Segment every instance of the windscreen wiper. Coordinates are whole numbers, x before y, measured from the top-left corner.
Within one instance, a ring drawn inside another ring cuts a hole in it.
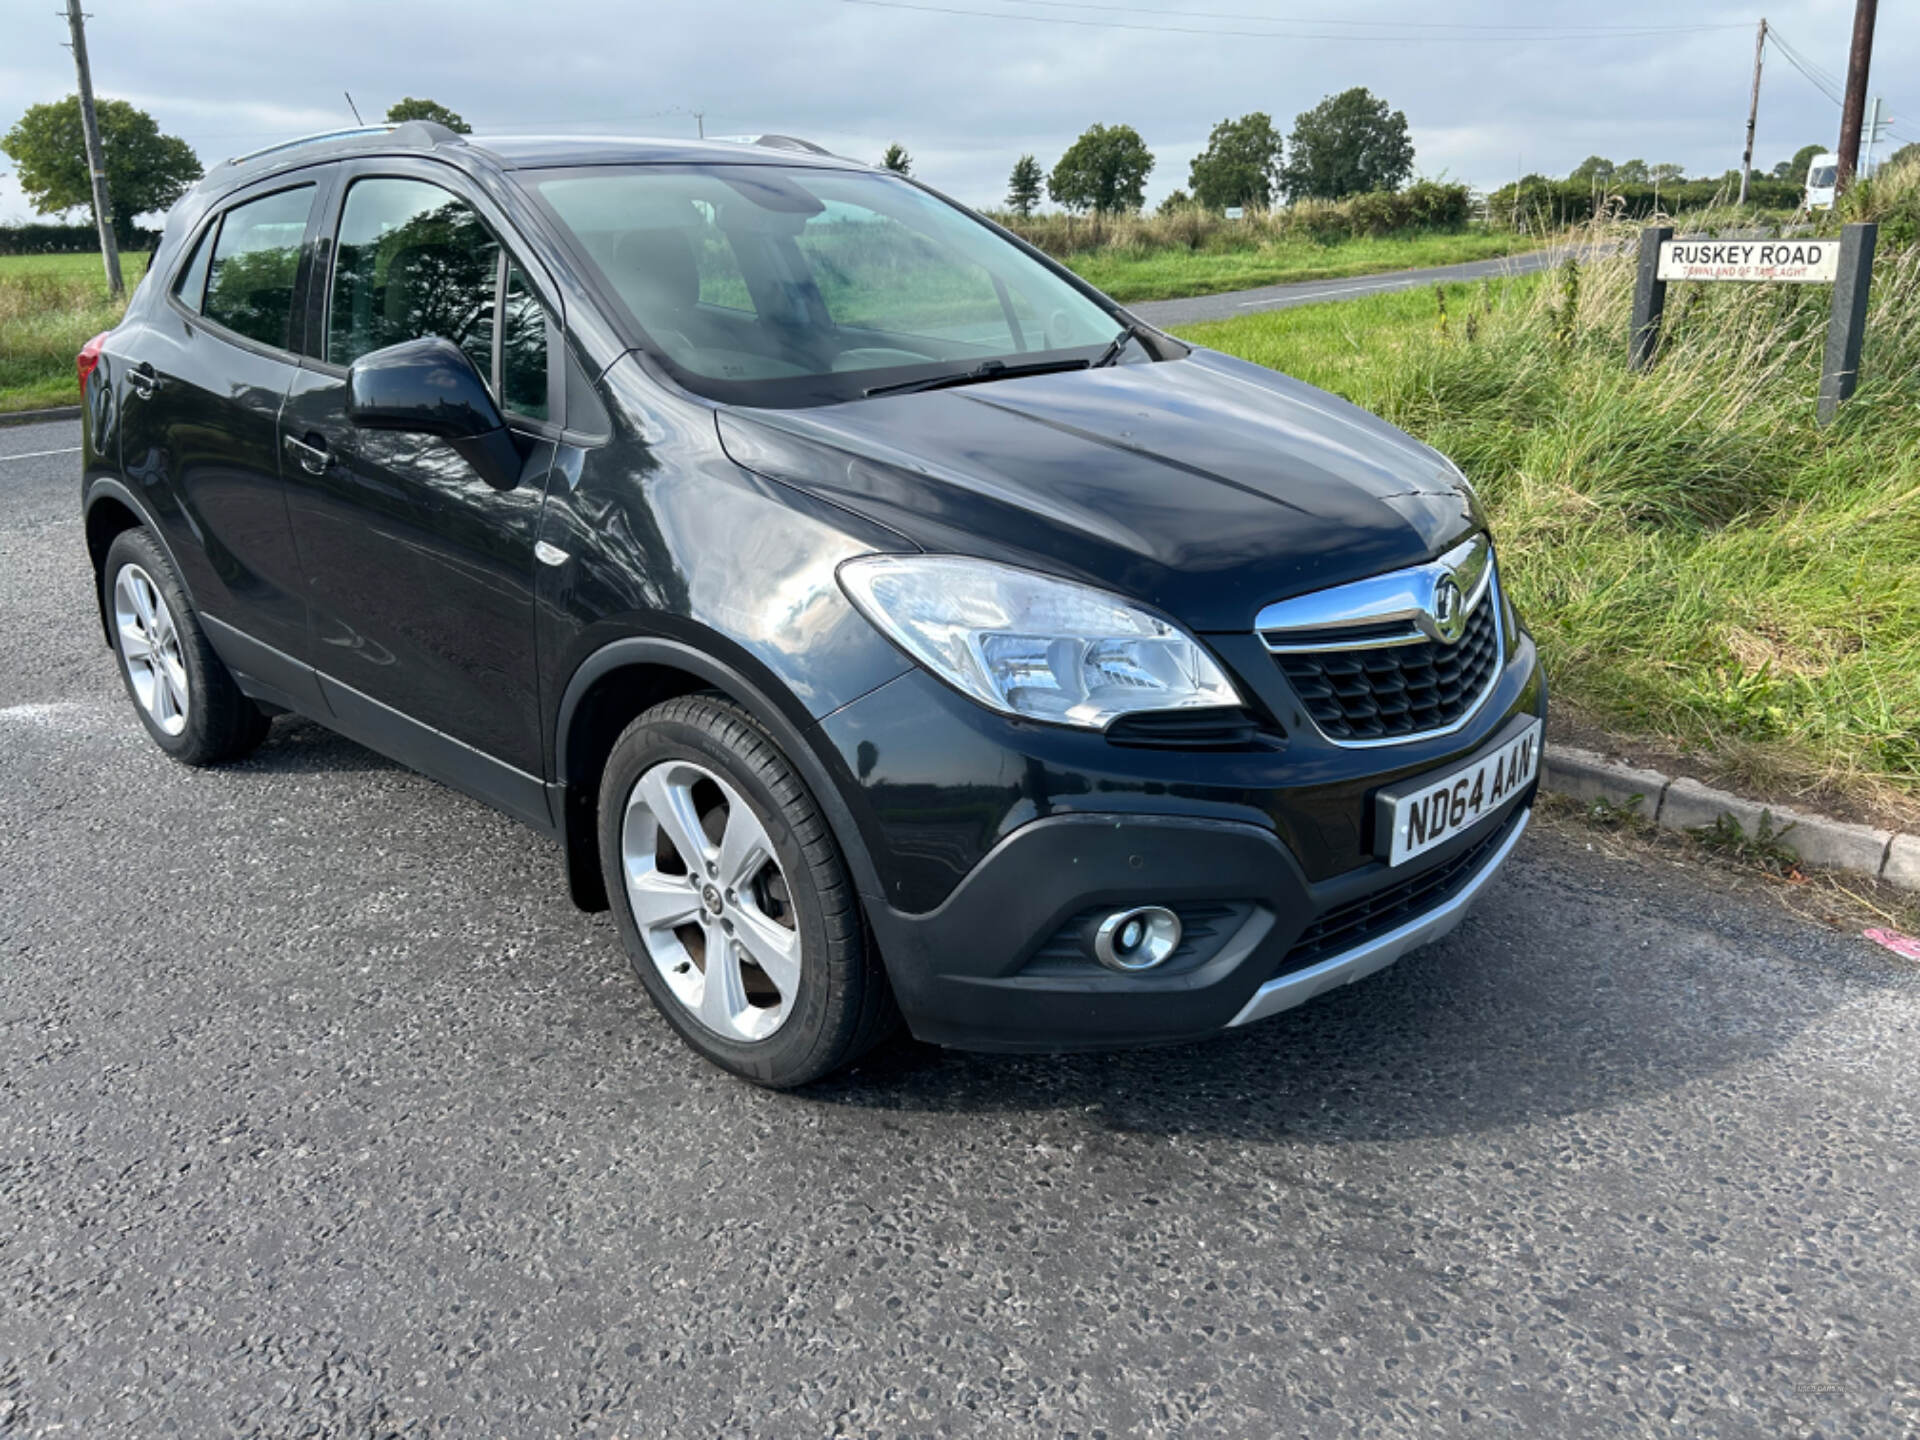
[[[1140,339],[1142,328],[1138,322],[1128,321],[1100,357],[1092,362],[1092,368],[1102,368],[1118,363],[1129,342]]]
[[[871,387],[863,393],[868,397],[890,394],[904,394],[1012,378],[1089,368],[1085,359],[1054,360],[1012,364],[996,359],[990,359],[967,371]]]

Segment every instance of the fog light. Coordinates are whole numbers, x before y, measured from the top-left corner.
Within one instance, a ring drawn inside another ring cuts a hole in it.
[[[1168,959],[1178,947],[1182,933],[1180,920],[1172,910],[1157,905],[1116,911],[1101,921],[1093,937],[1094,956],[1106,967],[1121,972],[1137,972],[1154,968]]]

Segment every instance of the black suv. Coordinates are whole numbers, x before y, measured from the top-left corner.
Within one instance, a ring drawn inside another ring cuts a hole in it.
[[[1340,399],[1155,331],[1007,232],[918,184],[776,136],[750,144],[466,138],[417,122],[302,141],[221,165],[176,208],[124,322],[83,351],[85,528],[107,633],[142,722],[167,753],[196,766],[242,755],[293,710],[480,798],[558,840],[575,902],[612,911],[638,974],[669,1023],[713,1062],[770,1086],[799,1085],[857,1057],[902,1017],[915,1036],[962,1048],[1045,1050],[1182,1040],[1262,1018],[1378,968],[1451,927],[1519,840],[1534,792],[1546,698],[1533,644],[1506,598],[1471,487],[1447,459]]]

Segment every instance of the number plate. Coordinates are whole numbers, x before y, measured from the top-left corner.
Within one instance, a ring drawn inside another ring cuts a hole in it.
[[[1377,799],[1382,849],[1390,866],[1397,866],[1457,836],[1490,815],[1536,778],[1540,761],[1542,722],[1530,718],[1518,730],[1511,730],[1481,756],[1452,771],[1407,782],[1380,793]]]

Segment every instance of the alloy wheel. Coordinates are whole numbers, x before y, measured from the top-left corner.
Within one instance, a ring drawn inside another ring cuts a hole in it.
[[[114,584],[114,614],[119,650],[137,701],[163,733],[174,737],[184,732],[190,708],[189,680],[181,649],[180,634],[163,595],[147,571],[136,563],[121,567]]]
[[[772,1036],[788,1018],[800,986],[802,946],[788,885],[764,825],[736,789],[712,770],[678,758],[657,764],[643,772],[630,791],[622,820],[622,868],[628,904],[649,957],[677,1002],[704,1027],[731,1041],[756,1042]]]

